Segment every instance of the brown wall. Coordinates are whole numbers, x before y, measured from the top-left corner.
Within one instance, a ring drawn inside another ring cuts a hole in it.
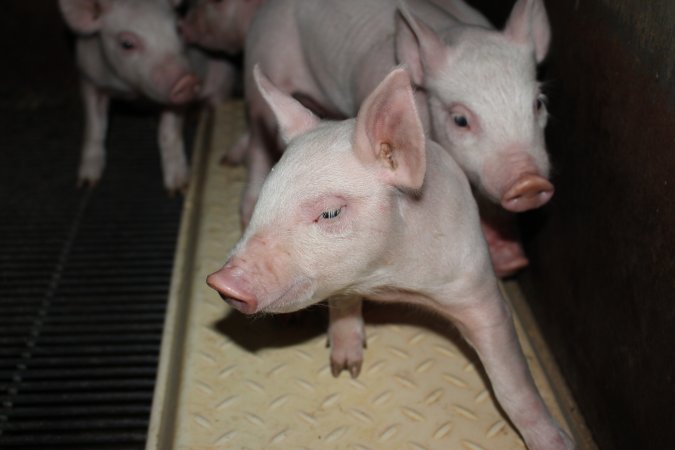
[[[551,0],[546,1],[555,39],[545,72],[551,115],[547,137],[555,172],[556,195],[545,210],[522,216],[531,268],[521,276],[528,298],[601,449],[675,449],[675,25],[675,2],[669,0]]]

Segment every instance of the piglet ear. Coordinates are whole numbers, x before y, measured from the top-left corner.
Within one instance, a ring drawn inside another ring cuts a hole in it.
[[[403,189],[416,190],[422,187],[426,170],[425,137],[422,125],[416,107],[409,76],[405,69],[397,68],[388,75],[363,103],[356,119],[353,147],[358,159],[367,166],[374,166],[386,183]]]
[[[545,58],[548,51],[551,37],[551,33],[550,26],[545,7],[542,0],[518,0],[515,4],[513,8],[504,30],[504,34],[512,40],[519,43],[534,45],[536,61],[539,63]]]
[[[292,97],[278,89],[262,72],[258,64],[256,64],[253,71],[254,79],[261,94],[274,113],[278,124],[283,141],[287,143],[296,136],[306,132],[312,129],[318,125],[320,121],[313,113]]]
[[[397,62],[406,65],[411,75],[413,83],[418,86],[424,86],[425,74],[442,66],[446,59],[447,50],[444,43],[434,30],[413,15],[409,10],[405,2],[400,0],[396,17],[395,47]]]
[[[109,6],[108,0],[59,0],[59,5],[64,18],[69,27],[78,34],[92,34],[99,31],[101,24],[101,18]]]

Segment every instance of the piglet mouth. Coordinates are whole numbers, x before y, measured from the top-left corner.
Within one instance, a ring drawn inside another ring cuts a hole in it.
[[[504,209],[514,212],[521,212],[540,207],[548,202],[554,194],[554,187],[547,179],[536,174],[525,174],[515,181],[505,193],[501,199],[501,204]]]
[[[225,294],[220,293],[220,297],[228,304],[233,308],[244,314],[255,314],[256,310],[255,304],[249,303],[251,302],[246,302],[236,298],[226,296]]]
[[[293,283],[275,299],[260,308],[260,312],[277,313],[288,313],[297,311],[319,301],[312,298],[316,290],[315,283],[312,279],[305,277],[300,277],[295,279]]]
[[[223,300],[232,307],[242,313],[249,315],[261,312],[276,313],[283,313],[296,311],[312,303],[311,299],[315,291],[315,284],[310,278],[302,276],[295,278],[291,284],[285,289],[274,292],[260,294],[259,289],[255,289],[242,278],[243,271],[237,267],[227,267],[211,274],[207,279],[207,284],[216,291]]]
[[[258,302],[256,298],[252,297],[246,298],[242,296],[237,296],[233,294],[224,292],[218,291],[220,297],[229,305],[233,308],[242,313],[247,315],[254,314],[258,311]]]

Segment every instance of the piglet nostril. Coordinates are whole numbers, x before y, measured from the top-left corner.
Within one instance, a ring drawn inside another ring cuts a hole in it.
[[[252,314],[256,312],[258,307],[258,301],[255,295],[249,292],[245,285],[240,278],[240,270],[236,268],[230,268],[226,266],[218,271],[213,273],[207,277],[207,284],[212,288],[217,291],[221,298],[227,302],[232,307],[245,314]]]
[[[172,103],[179,104],[186,103],[194,99],[198,93],[201,87],[198,79],[193,74],[189,74],[183,76],[176,82],[171,91],[170,98]]]
[[[502,198],[501,203],[504,208],[513,212],[520,212],[540,207],[549,201],[554,192],[554,187],[549,181],[542,177],[537,175],[527,174],[518,179],[507,191]]]

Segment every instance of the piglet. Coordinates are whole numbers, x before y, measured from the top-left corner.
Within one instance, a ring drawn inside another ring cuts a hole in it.
[[[364,101],[356,118],[340,122],[322,122],[293,98],[281,92],[255,68],[254,78],[277,119],[287,149],[266,180],[248,226],[223,267],[206,280],[232,307],[246,314],[292,312],[328,298],[331,311],[329,339],[332,346],[332,365],[339,372],[345,365],[356,376],[361,363],[363,334],[359,307],[363,297],[379,301],[400,301],[427,306],[452,321],[480,356],[499,402],[531,449],[574,449],[574,443],[552,419],[534,384],[516,336],[509,308],[501,295],[480,226],[478,212],[467,178],[451,157],[438,145],[425,138],[407,72],[399,68],[390,73]]]
[[[59,0],[60,9],[67,24],[77,35],[76,46],[76,61],[81,74],[81,88],[85,112],[85,129],[79,173],[79,184],[94,185],[100,180],[105,163],[105,137],[107,129],[109,100],[111,96],[126,98],[144,97],[166,106],[161,113],[159,129],[159,142],[165,187],[171,192],[182,190],[188,184],[189,174],[182,135],[183,114],[180,107],[196,99],[207,99],[214,104],[222,100],[229,94],[234,82],[234,69],[227,62],[210,59],[197,51],[188,51],[177,30],[177,19],[174,8],[180,0]]]
[[[478,193],[483,228],[492,256],[494,267],[499,276],[509,276],[528,263],[519,241],[512,216],[504,211],[521,212],[540,207],[548,202],[554,193],[554,187],[548,179],[550,168],[544,136],[547,119],[546,100],[536,79],[536,64],[544,61],[552,34],[543,0],[517,0],[503,30],[499,31],[469,15],[456,13],[446,18],[446,25],[438,28],[429,17],[422,17],[402,2],[396,25],[396,61],[408,65],[414,84],[428,96],[431,133],[434,139],[450,152],[469,178]],[[437,0],[448,9],[463,2],[456,0]]]

